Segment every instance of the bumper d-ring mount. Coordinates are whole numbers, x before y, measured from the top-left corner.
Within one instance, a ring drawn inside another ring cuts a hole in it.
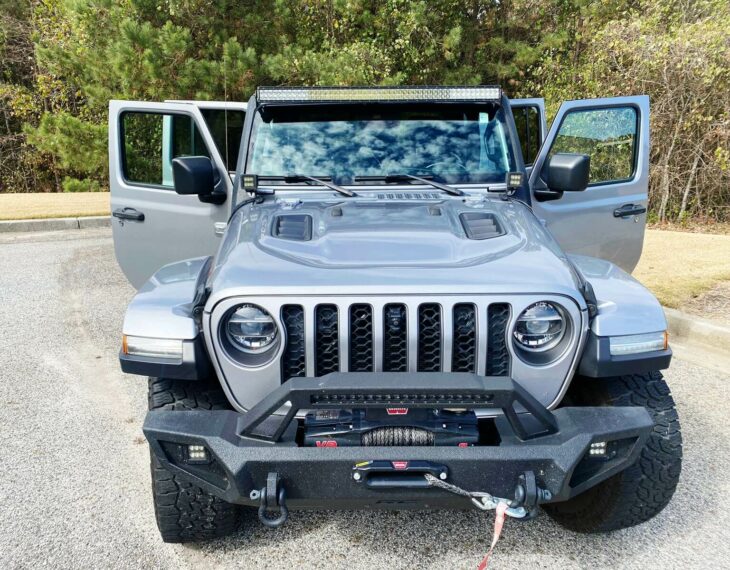
[[[277,472],[269,472],[266,481],[266,486],[259,490],[252,490],[249,497],[253,500],[259,500],[258,517],[262,524],[270,528],[277,528],[284,524],[288,518],[289,513],[286,503],[286,491]]]

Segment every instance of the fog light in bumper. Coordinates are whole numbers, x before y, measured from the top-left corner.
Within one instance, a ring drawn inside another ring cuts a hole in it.
[[[202,445],[187,445],[187,463],[206,463],[209,461],[208,454],[206,448]]]
[[[610,354],[613,356],[619,356],[658,351],[666,350],[668,347],[668,336],[666,330],[652,333],[620,336],[614,336],[609,338],[610,348]]]
[[[183,341],[178,339],[165,339],[124,335],[123,337],[122,350],[123,354],[135,357],[159,359],[180,362],[183,357]]]

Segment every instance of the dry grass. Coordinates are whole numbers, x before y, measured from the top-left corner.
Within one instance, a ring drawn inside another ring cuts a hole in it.
[[[673,223],[669,222],[663,223],[653,223],[648,226],[652,229],[670,231],[717,234],[723,234],[730,235],[730,222],[724,222],[693,220],[687,220],[686,222],[680,223]]]
[[[642,257],[633,275],[654,293],[663,305],[677,309],[692,299],[710,290],[721,281],[730,281],[730,235],[724,235],[669,231],[647,230]]]
[[[0,220],[35,219],[61,217],[84,217],[110,214],[110,194],[103,192],[95,192],[91,193],[32,193],[0,194]]]
[[[714,286],[714,288],[696,298],[690,300],[682,305],[682,311],[688,313],[696,315],[703,318],[721,322],[727,326],[730,326],[730,281],[724,281]]]

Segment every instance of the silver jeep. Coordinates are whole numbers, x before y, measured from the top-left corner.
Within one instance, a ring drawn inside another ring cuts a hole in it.
[[[280,526],[295,508],[499,508],[516,519],[534,517],[541,507],[564,527],[585,532],[610,531],[644,522],[666,507],[677,485],[681,464],[681,439],[675,406],[661,372],[671,361],[662,307],[630,274],[640,258],[644,234],[649,160],[649,100],[643,96],[565,102],[547,130],[542,99],[508,100],[498,86],[371,88],[259,88],[247,103],[111,101],[109,123],[110,180],[116,258],[137,292],[126,313],[120,359],[123,371],[149,377],[149,410],[143,430],[150,444],[155,512],[164,541],[181,542],[213,538],[235,530],[242,507],[254,507],[266,526]]]

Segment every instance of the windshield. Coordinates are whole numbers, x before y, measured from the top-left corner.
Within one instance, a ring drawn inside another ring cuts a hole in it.
[[[255,116],[249,150],[246,172],[263,176],[281,177],[292,174],[331,178],[341,184],[353,184],[355,177],[406,174],[431,177],[453,183],[504,182],[506,173],[516,170],[513,153],[501,106],[494,104],[410,104],[355,104],[333,105],[267,106],[259,108]]]

